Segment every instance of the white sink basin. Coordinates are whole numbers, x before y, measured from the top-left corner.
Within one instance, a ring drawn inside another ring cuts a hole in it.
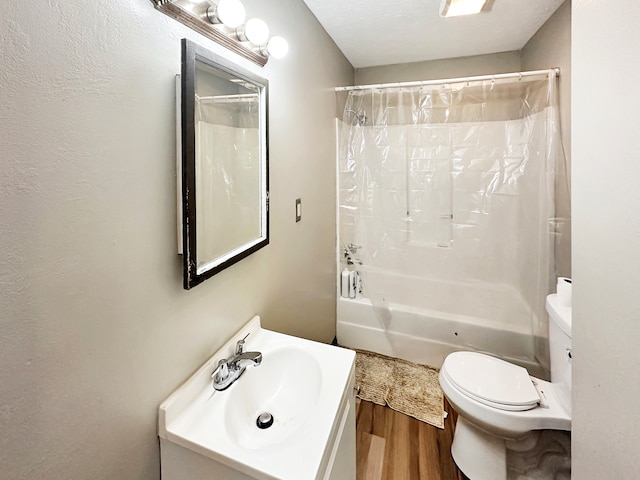
[[[160,406],[159,431],[161,442],[166,441],[212,459],[248,476],[242,478],[306,480],[315,479],[334,453],[328,451],[329,439],[342,420],[339,414],[344,407],[345,388],[352,382],[355,355],[352,351],[273,332],[261,328],[258,316],[250,322]],[[219,359],[231,357],[237,340],[248,334],[245,350],[262,352],[262,363],[257,366],[249,366],[241,377],[225,391],[217,391],[212,388],[211,375]],[[273,416],[273,424],[267,428],[259,429],[256,421],[259,415],[266,412]]]
[[[295,433],[316,410],[322,386],[322,371],[318,360],[304,349],[292,346],[279,348],[263,353],[262,363],[257,367],[250,367],[234,385],[235,389],[224,397],[221,407],[225,421],[226,435],[240,447],[251,449],[257,449],[279,444]],[[264,429],[257,428],[257,419],[260,414],[265,412],[273,415],[273,425]]]

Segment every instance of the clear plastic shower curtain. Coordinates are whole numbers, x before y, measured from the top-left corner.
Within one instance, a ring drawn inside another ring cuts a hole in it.
[[[339,232],[343,261],[353,262],[361,277],[363,294],[370,298],[382,323],[391,321],[390,307],[395,303],[433,311],[446,318],[455,318],[530,335],[538,362],[548,367],[548,323],[545,311],[545,297],[553,288],[555,274],[555,247],[563,219],[556,219],[554,201],[555,166],[563,163],[559,132],[555,73],[551,70],[547,77],[523,77],[411,87],[386,88],[350,91],[346,100],[340,135],[338,166],[339,184]],[[469,348],[483,350],[483,345],[465,345]]]

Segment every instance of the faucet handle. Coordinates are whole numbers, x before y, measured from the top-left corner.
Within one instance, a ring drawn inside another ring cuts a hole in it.
[[[246,339],[250,334],[248,333],[244,338],[236,342],[236,349],[235,353],[236,355],[240,355],[244,353],[245,351],[245,343]]]
[[[362,248],[362,246],[357,244],[351,243],[349,243],[347,249],[352,253],[350,254],[355,254],[357,251],[358,250]]]
[[[225,380],[229,377],[228,363],[227,359],[223,359],[219,360],[217,368],[214,371],[211,376],[215,380]]]

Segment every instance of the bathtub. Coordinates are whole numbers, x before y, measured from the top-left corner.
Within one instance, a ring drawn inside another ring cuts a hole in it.
[[[391,303],[384,300],[382,294],[373,294],[374,302],[365,297],[353,299],[337,297],[337,340],[339,345],[378,353],[440,368],[446,356],[454,351],[469,350],[486,352],[527,368],[531,374],[544,378],[549,376],[535,359],[530,310],[515,291],[506,286],[475,284],[459,284],[421,279],[421,291],[426,292],[420,295],[398,292],[393,297],[402,303]],[[394,275],[386,275],[376,279],[376,287],[383,291],[389,292],[403,280]]]

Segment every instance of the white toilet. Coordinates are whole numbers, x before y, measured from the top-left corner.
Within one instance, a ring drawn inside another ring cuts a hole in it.
[[[439,377],[444,394],[458,414],[451,454],[459,468],[472,480],[507,480],[506,449],[522,451],[532,448],[535,444],[539,430],[571,430],[571,308],[560,304],[555,293],[547,297],[546,306],[550,317],[549,330],[551,373],[551,383],[529,375],[526,369],[486,354],[471,352],[458,352],[448,355],[442,366]]]

